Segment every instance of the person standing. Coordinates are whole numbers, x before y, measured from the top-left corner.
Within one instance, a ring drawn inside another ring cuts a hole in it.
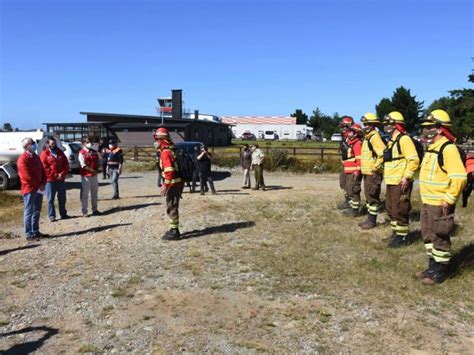
[[[50,222],[56,222],[56,214],[54,202],[55,202],[56,193],[58,197],[58,201],[59,213],[62,219],[67,219],[71,217],[67,215],[66,204],[66,188],[65,179],[69,171],[69,163],[67,158],[61,149],[58,148],[55,138],[52,136],[48,136],[48,146],[41,154],[41,160],[47,177],[46,190],[46,196],[48,203],[48,215]]]
[[[347,153],[347,159],[343,160],[346,185],[346,189],[349,199],[349,204],[351,208],[343,212],[346,216],[356,217],[360,215],[360,202],[361,182],[362,178],[361,171],[361,148],[362,144],[361,140],[362,134],[362,127],[358,124],[354,124],[348,131],[347,140],[349,147]]]
[[[105,179],[108,177],[107,170],[108,152],[109,154],[108,146],[104,139],[102,137],[100,140],[99,146],[100,160],[102,171],[102,178]]]
[[[113,190],[113,195],[112,199],[116,200],[120,198],[119,193],[119,186],[118,181],[120,176],[122,172],[123,160],[123,152],[118,146],[117,142],[113,140],[110,140],[108,149],[107,166],[108,175],[112,178],[111,179]]]
[[[24,226],[26,241],[30,243],[40,239],[40,237],[44,237],[48,236],[39,232],[39,222],[43,196],[45,185],[47,181],[46,174],[40,159],[36,154],[36,145],[32,138],[26,138],[22,140],[22,146],[24,151],[20,156],[17,162],[18,172],[21,184],[21,194],[23,195],[24,207]]]
[[[184,185],[183,181],[179,176],[178,166],[176,161],[174,144],[171,139],[168,130],[162,127],[157,129],[154,134],[154,139],[158,142],[160,151],[160,164],[164,180],[162,185],[161,196],[166,196],[166,210],[169,220],[169,230],[164,233],[161,239],[168,240],[179,240],[181,235],[179,229],[179,203],[182,193]]]
[[[208,182],[213,195],[217,194],[214,186],[213,181],[211,174],[211,168],[212,154],[208,152],[208,148],[202,145],[200,154],[197,157],[197,168],[199,176],[200,182],[200,194],[203,195],[205,194],[205,187]]]
[[[155,158],[157,165],[157,173],[158,171],[157,185],[158,187],[162,187],[162,172],[160,166],[160,153],[158,141],[157,143],[155,140],[154,145],[156,152]]]
[[[380,195],[383,176],[383,152],[385,149],[385,145],[378,131],[380,121],[374,113],[366,113],[361,120],[364,126],[363,131],[364,135],[364,139],[362,143],[361,162],[361,171],[363,176],[364,186],[364,191],[368,212],[367,219],[358,225],[363,229],[371,229],[376,227],[377,217],[381,204]]]
[[[255,187],[251,189],[254,190],[259,190],[261,187],[264,192],[266,189],[264,181],[263,172],[264,154],[259,148],[257,144],[252,145],[251,163],[251,167],[254,171],[255,175]]]
[[[93,149],[91,139],[87,138],[83,140],[83,147],[78,156],[80,165],[81,185],[81,191],[82,213],[84,217],[88,217],[88,203],[89,191],[91,196],[92,215],[100,215],[97,205],[98,203],[98,176],[97,178],[99,163],[99,155],[97,151]]]
[[[343,116],[339,125],[341,132],[340,153],[341,151],[341,169],[339,177],[340,187],[344,192],[344,201],[336,206],[339,209],[347,209],[351,208],[349,201],[349,196],[346,190],[346,175],[344,171],[344,162],[347,158],[349,146],[347,142],[348,136],[350,129],[354,123],[353,117],[347,116]]]
[[[430,285],[442,283],[449,275],[449,264],[452,256],[450,237],[454,228],[454,219],[455,205],[460,196],[467,181],[467,173],[459,151],[455,144],[456,140],[451,130],[451,120],[447,112],[443,110],[434,110],[422,123],[422,135],[430,144],[423,158],[420,169],[420,192],[422,203],[420,219],[422,237],[428,258],[428,266],[426,270],[417,272],[416,277],[422,280],[423,284]]]
[[[414,142],[407,134],[403,116],[400,112],[394,111],[385,116],[385,132],[391,135],[391,137],[384,152],[384,178],[386,185],[386,190],[385,207],[390,220],[391,227],[393,232],[389,238],[388,246],[392,248],[397,248],[409,244],[408,233],[409,235],[409,213],[411,209],[411,202],[410,202],[414,176],[419,166],[420,160]]]
[[[252,153],[250,149],[248,144],[245,144],[242,151],[240,160],[241,162],[241,166],[243,170],[243,183],[242,187],[243,189],[247,189],[251,188],[251,179],[250,174],[252,159]]]
[[[192,193],[196,192],[197,181],[199,180],[199,176],[198,163],[197,158],[201,151],[200,147],[197,145],[193,147],[192,157],[193,167],[192,180],[190,192]],[[207,184],[205,184],[205,191],[208,191]]]

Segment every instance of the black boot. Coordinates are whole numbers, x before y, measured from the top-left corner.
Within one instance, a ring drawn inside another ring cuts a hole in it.
[[[162,237],[163,240],[179,240],[181,235],[180,234],[179,229],[171,229],[164,233],[164,234]]]
[[[430,257],[429,260],[428,267],[427,269],[423,271],[419,271],[415,273],[416,278],[420,279],[421,280],[432,275],[434,271],[435,263],[434,259]]]
[[[430,285],[439,284],[443,282],[449,277],[450,273],[450,269],[449,264],[444,264],[438,263],[434,261],[433,267],[432,268],[432,272],[422,279],[422,283],[426,285]]]
[[[408,245],[409,243],[407,236],[400,236],[397,233],[393,239],[389,241],[388,246],[390,248],[400,248],[400,247]]]
[[[358,224],[360,225],[358,226],[365,230],[371,229],[376,227],[376,221],[377,215],[368,214],[367,219],[363,222]]]
[[[352,208],[351,207],[349,203],[349,197],[346,196],[344,201],[341,203],[337,205],[337,208],[341,210],[346,209]]]

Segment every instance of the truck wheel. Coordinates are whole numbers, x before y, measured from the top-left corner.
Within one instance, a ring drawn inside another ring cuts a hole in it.
[[[0,171],[0,191],[3,191],[7,189],[8,187],[8,179],[7,175],[4,171]]]

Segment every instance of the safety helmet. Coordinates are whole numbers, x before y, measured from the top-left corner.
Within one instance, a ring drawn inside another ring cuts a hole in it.
[[[433,111],[425,118],[421,124],[421,126],[439,125],[447,127],[451,127],[451,120],[449,115],[446,111],[439,109]]]
[[[340,129],[341,128],[345,127],[347,128],[351,127],[354,123],[354,121],[352,117],[350,116],[343,116],[339,124]]]
[[[364,125],[367,124],[372,123],[379,124],[380,122],[380,121],[376,115],[376,114],[369,112],[362,116],[361,121]]]
[[[153,135],[155,139],[169,139],[169,133],[167,129],[163,127],[157,129],[156,130]]]
[[[362,134],[362,127],[358,124],[354,124],[351,126],[351,130],[358,134]]]
[[[389,124],[394,124],[396,123],[400,124],[404,124],[404,118],[402,114],[400,112],[396,111],[392,111],[387,115],[385,117],[385,122]]]

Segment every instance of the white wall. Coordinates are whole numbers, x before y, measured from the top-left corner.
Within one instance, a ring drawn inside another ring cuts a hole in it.
[[[244,132],[249,132],[253,134],[258,138],[260,138],[261,134],[266,131],[275,131],[278,135],[280,139],[288,139],[293,140],[297,139],[297,133],[300,132],[304,134],[311,134],[313,129],[304,125],[289,125],[267,124],[238,124],[232,127],[232,132],[234,133],[235,137],[240,138]]]

